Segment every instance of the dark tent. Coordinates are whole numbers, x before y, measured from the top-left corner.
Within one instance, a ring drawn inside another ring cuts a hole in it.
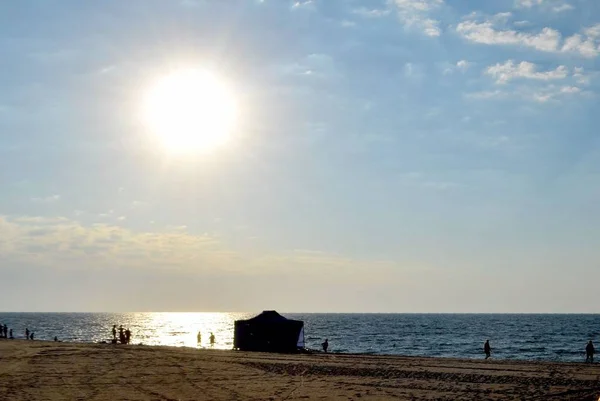
[[[249,351],[274,352],[295,352],[304,347],[304,336],[303,321],[291,320],[284,317],[275,311],[265,311],[255,317],[247,320],[239,320],[234,322],[234,349]]]

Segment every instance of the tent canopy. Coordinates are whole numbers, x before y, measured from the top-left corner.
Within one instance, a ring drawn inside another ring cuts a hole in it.
[[[247,351],[278,352],[294,352],[304,347],[304,333],[302,321],[287,319],[275,311],[265,311],[251,319],[234,321],[234,348]]]

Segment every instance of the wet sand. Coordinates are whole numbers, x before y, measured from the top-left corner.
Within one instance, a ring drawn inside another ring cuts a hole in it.
[[[297,400],[323,400],[332,399],[355,400],[396,399],[413,400],[597,400],[600,395],[600,365],[586,365],[582,363],[565,363],[496,361],[330,354],[298,355],[279,355],[162,347],[82,344],[0,340],[0,400]]]

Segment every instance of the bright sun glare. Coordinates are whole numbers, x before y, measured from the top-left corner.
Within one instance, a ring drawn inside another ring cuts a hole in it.
[[[236,107],[233,95],[228,87],[216,75],[200,69],[186,69],[173,72],[159,79],[150,89],[145,99],[144,106],[144,120],[148,126],[169,151],[180,152],[195,152],[211,150],[227,141],[235,123],[236,115]]]

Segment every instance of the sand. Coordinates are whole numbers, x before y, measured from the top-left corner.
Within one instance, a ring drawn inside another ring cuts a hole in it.
[[[597,400],[600,395],[600,365],[588,365],[581,363],[549,363],[351,355],[336,354],[284,355],[162,347],[57,343],[36,341],[0,340],[0,400],[298,400],[324,400],[331,399],[354,400],[396,399],[421,400]]]

